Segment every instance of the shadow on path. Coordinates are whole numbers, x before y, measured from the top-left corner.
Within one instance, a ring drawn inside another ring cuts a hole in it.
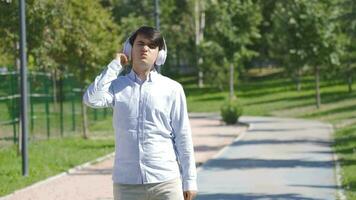
[[[227,194],[220,193],[216,194],[201,194],[197,196],[196,200],[257,200],[264,199],[262,200],[270,199],[277,200],[275,199],[292,200],[322,200],[324,199],[314,198],[310,198],[301,196],[298,194]]]
[[[283,160],[279,159],[246,159],[243,158],[239,159],[215,159],[210,161],[209,164],[203,167],[205,169],[211,169],[215,168],[226,169],[246,169],[269,168],[294,168],[298,167],[313,168],[333,168],[334,166],[334,162],[332,161],[313,161],[293,159],[287,159]]]

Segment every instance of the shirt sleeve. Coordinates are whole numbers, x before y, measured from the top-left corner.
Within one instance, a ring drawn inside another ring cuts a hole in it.
[[[91,83],[85,92],[83,96],[83,101],[87,106],[95,108],[111,107],[113,104],[114,94],[113,94],[111,85],[112,83],[123,69],[122,65],[121,65],[119,60],[114,59],[113,61],[108,64],[108,65],[100,75],[96,77],[93,83]]]
[[[191,129],[188,116],[186,101],[186,97],[183,88],[179,83],[178,91],[176,92],[171,114],[172,121],[172,125],[174,136],[174,141],[178,157],[180,163],[181,171],[183,186],[183,191],[193,190],[197,191],[197,178],[195,160],[194,155],[194,151],[192,139]]]

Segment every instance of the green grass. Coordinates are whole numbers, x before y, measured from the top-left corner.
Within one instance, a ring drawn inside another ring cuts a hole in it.
[[[342,167],[342,174],[344,186],[346,191],[347,191],[347,195],[348,199],[356,199],[356,144],[356,127],[355,125],[349,126],[342,128],[337,131],[335,136],[336,144],[334,148],[338,155],[341,161],[340,163]]]
[[[66,138],[62,139],[54,139],[43,141],[30,142],[29,147],[29,172],[30,176],[24,178],[21,173],[21,157],[17,155],[16,146],[0,150],[0,196],[2,196],[12,192],[17,189],[30,185],[36,182],[65,171],[73,167],[114,151],[114,142],[112,139],[94,140],[86,140],[79,138]]]
[[[331,123],[335,128],[335,142],[333,148],[340,160],[342,171],[343,183],[348,199],[356,199],[356,98],[356,91],[349,93],[347,86],[342,80],[325,80],[321,82],[321,106],[318,110],[315,105],[315,97],[313,77],[307,77],[302,80],[302,91],[297,91],[293,82],[289,79],[281,77],[273,74],[269,76],[251,78],[247,81],[242,81],[235,86],[237,89],[236,95],[243,105],[244,115],[271,116],[302,118],[319,120]],[[179,80],[184,86],[187,97],[188,108],[189,112],[220,112],[220,108],[228,94],[228,91],[221,91],[216,88],[211,86],[207,86],[201,89],[197,88],[195,79],[191,77],[186,77]],[[352,87],[356,89],[356,83]]]

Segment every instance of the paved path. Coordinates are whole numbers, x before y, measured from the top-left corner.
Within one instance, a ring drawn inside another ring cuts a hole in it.
[[[111,177],[113,161],[112,155],[110,158],[96,164],[87,166],[80,170],[73,170],[67,173],[36,184],[22,190],[17,191],[6,198],[0,198],[0,200],[85,200],[113,200],[112,189],[112,182]],[[216,114],[192,113],[190,115],[190,120],[192,128],[195,154],[197,165],[203,163],[219,152],[224,147],[232,143],[238,135],[247,128],[239,125],[231,126],[226,126],[222,124]]]
[[[288,119],[265,117],[243,117],[240,121],[250,124],[249,130],[244,133],[243,137],[239,137],[235,142],[225,149],[215,158],[205,163],[199,171],[198,178],[199,194],[197,200],[258,200],[267,199],[280,200],[284,199],[289,200],[332,200],[336,199],[337,189],[332,151],[330,146],[331,144],[332,130],[330,125],[315,121]]]

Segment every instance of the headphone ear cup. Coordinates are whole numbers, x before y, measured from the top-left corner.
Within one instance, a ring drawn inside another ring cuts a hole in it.
[[[159,51],[155,64],[159,66],[163,65],[165,62],[167,56],[167,52],[166,51],[162,49],[162,50]]]
[[[130,61],[131,59],[131,54],[132,46],[129,41],[129,37],[125,42],[123,48],[123,52],[127,57]]]

